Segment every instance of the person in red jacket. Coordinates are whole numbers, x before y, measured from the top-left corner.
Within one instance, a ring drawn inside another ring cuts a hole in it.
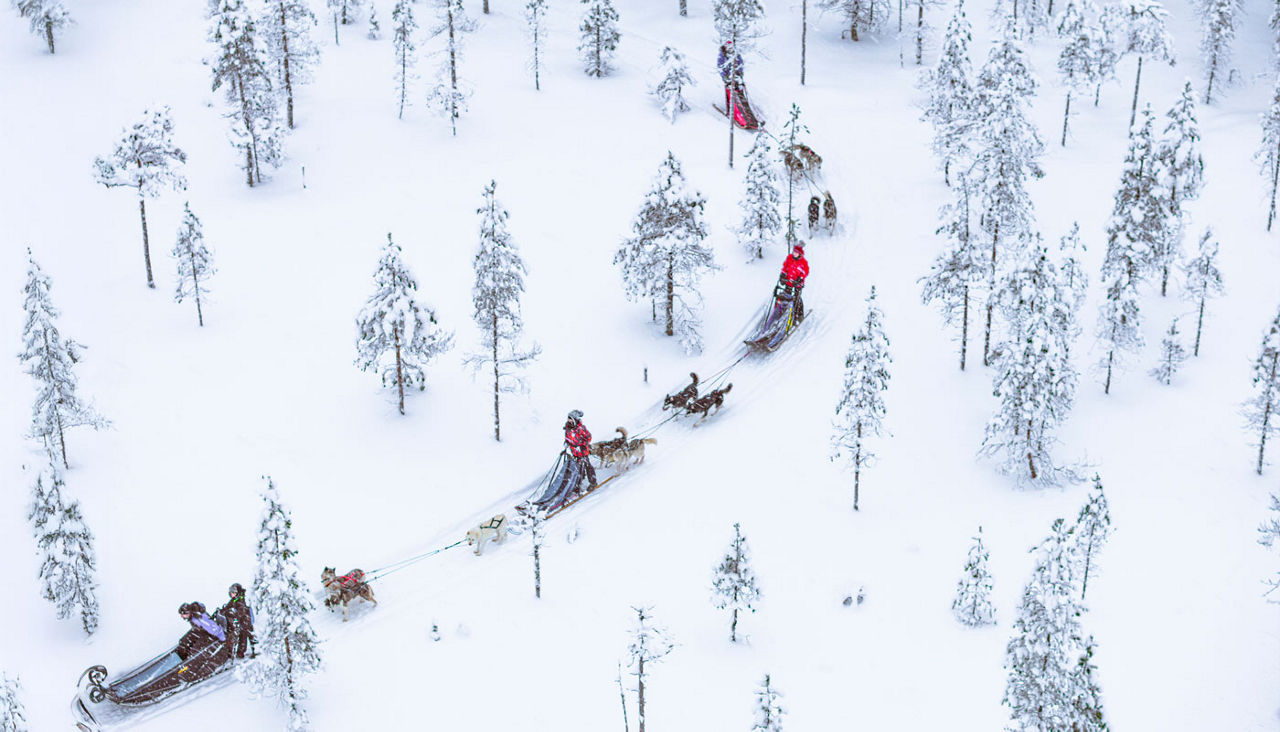
[[[778,285],[794,295],[795,303],[796,323],[800,322],[804,316],[804,308],[801,293],[806,279],[809,273],[809,265],[804,256],[804,241],[796,240],[790,253],[784,261]]]
[[[575,460],[589,481],[589,490],[598,487],[594,469],[589,460],[591,434],[582,422],[583,413],[579,410],[573,410],[568,415],[564,426],[565,434],[565,449],[570,458]]]

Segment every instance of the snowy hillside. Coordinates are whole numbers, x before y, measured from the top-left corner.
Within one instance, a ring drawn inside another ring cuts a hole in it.
[[[228,583],[252,581],[263,476],[270,476],[291,512],[303,576],[316,591],[323,567],[373,569],[458,542],[466,530],[524,500],[557,458],[565,412],[580,408],[597,440],[659,424],[662,396],[735,363],[787,252],[781,240],[752,263],[735,237],[752,133],[736,130],[731,169],[710,2],[616,0],[621,36],[614,74],[592,79],[577,57],[581,2],[550,0],[539,85],[526,68],[525,0],[465,0],[478,29],[467,37],[459,75],[474,91],[454,134],[426,100],[442,58],[434,2],[416,3],[418,58],[399,119],[390,0],[373,0],[383,37],[366,38],[368,4],[335,44],[333,18],[318,0],[314,81],[295,90],[295,129],[283,139],[283,164],[250,189],[206,61],[214,54],[204,2],[63,0],[76,23],[60,31],[55,55],[10,7],[0,24],[0,343],[13,355],[21,349],[28,248],[50,279],[62,333],[84,345],[79,390],[112,425],[67,432],[66,494],[80,500],[95,542],[101,623],[90,638],[40,596],[39,555],[27,517],[34,479],[48,459],[30,432],[33,383],[16,358],[0,359],[0,545],[9,582],[0,614],[0,673],[18,677],[31,730],[67,729],[77,676],[94,663],[119,673],[167,648],[187,629],[174,609],[191,600],[220,605]],[[653,730],[751,730],[756,688],[766,673],[783,696],[785,730],[995,730],[1007,725],[1005,651],[1038,545],[1056,517],[1075,519],[1091,483],[1025,489],[977,452],[997,403],[981,354],[981,317],[971,321],[968,368],[959,371],[957,335],[921,297],[921,280],[944,247],[937,210],[954,199],[935,161],[916,77],[935,61],[952,5],[925,4],[930,33],[922,68],[895,24],[856,43],[840,36],[847,23],[809,0],[806,85],[800,82],[800,2],[764,0],[768,33],[744,59],[752,103],[776,136],[796,103],[840,214],[837,235],[809,238],[808,318],[781,350],[736,362],[723,410],[695,428],[689,419],[662,424],[643,464],[548,522],[538,600],[527,533],[475,557],[463,544],[376,581],[378,607],[313,615],[324,661],[305,704],[314,730],[501,729],[534,731],[618,729],[634,606],[648,606],[677,644],[646,679],[647,723]],[[1165,387],[1149,376],[1170,320],[1194,333],[1195,310],[1176,277],[1167,297],[1142,287],[1144,349],[1125,363],[1104,396],[1096,333],[1107,226],[1125,155],[1136,58],[1126,56],[1099,98],[1073,101],[1070,138],[1059,146],[1065,93],[1055,66],[1062,41],[1043,31],[1024,50],[1041,84],[1030,113],[1045,140],[1044,177],[1029,183],[1037,230],[1051,247],[1078,221],[1089,282],[1072,356],[1081,378],[1054,456],[1105,482],[1114,533],[1096,560],[1080,625],[1098,643],[1094,661],[1109,724],[1116,730],[1267,730],[1280,726],[1280,610],[1262,596],[1278,558],[1256,543],[1280,466],[1255,474],[1256,438],[1242,415],[1262,337],[1280,305],[1280,232],[1265,232],[1269,189],[1254,160],[1275,80],[1269,3],[1245,0],[1234,47],[1235,79],[1198,108],[1206,184],[1187,209],[1186,252],[1213,226],[1227,294],[1209,302],[1201,351]],[[651,320],[648,304],[627,301],[614,257],[669,150],[701,195],[718,270],[702,279],[704,353],[690,357]],[[528,394],[503,395],[502,442],[493,441],[492,382],[463,363],[482,346],[471,299],[483,190],[492,181],[526,265],[525,334],[543,350],[527,371]],[[356,323],[389,231],[454,348],[426,365],[426,390],[407,393],[404,417],[376,375],[356,369]],[[851,336],[862,324],[874,285],[893,357],[883,438],[874,439],[855,514],[850,469],[830,459],[832,424]],[[93,168],[148,107],[171,107],[175,142],[186,152],[187,189],[146,200],[155,289],[146,288],[135,190],[99,185]],[[136,724],[138,730],[284,729],[288,715],[233,683]],[[1140,98],[1162,119],[1188,80],[1203,88],[1199,14],[1188,0],[1167,0],[1177,64],[1144,63]],[[737,522],[748,539],[763,597],[729,642],[729,614],[711,605],[711,578]],[[193,302],[175,303],[173,246],[186,202],[200,218],[215,267],[199,328]],[[980,525],[991,558],[997,625],[967,629],[950,612],[967,550]],[[669,124],[653,95],[664,46],[683,51],[694,79],[690,110]],[[974,68],[985,61],[994,35],[991,0],[969,0]],[[800,225],[811,192],[804,182],[795,191]]]

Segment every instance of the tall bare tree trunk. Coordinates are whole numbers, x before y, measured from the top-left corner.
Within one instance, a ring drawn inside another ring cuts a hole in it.
[[[862,450],[861,446],[862,428],[862,424],[860,420],[857,426],[858,448],[854,457],[854,471],[855,477],[853,510],[859,510],[858,504],[859,500],[860,480],[860,470],[862,462]]]
[[[153,289],[155,288],[149,251],[149,240],[145,206],[145,199],[142,195],[141,188],[139,188],[140,198],[139,196],[140,216],[143,236],[144,250],[144,256],[147,278],[147,286]]]
[[[405,414],[404,407],[404,385],[401,354],[401,346],[399,332],[399,325],[393,326],[393,333],[395,346],[397,381],[399,404],[399,412],[402,416]]]
[[[990,344],[993,321],[994,297],[995,289],[999,234],[999,224],[997,221],[992,241],[991,260],[990,292],[986,308],[986,322],[984,336],[983,366],[990,366]]]
[[[666,281],[666,311],[665,332],[667,336],[674,336],[674,261],[675,255],[673,249],[668,255],[668,267]]]
[[[638,704],[638,716],[639,732],[645,732],[645,686],[644,681],[645,677],[644,670],[644,658],[642,656],[638,658],[637,682]]]
[[[1280,352],[1273,356],[1267,390],[1267,400],[1263,408],[1263,415],[1257,467],[1257,474],[1261,475],[1263,471],[1265,445],[1269,428],[1269,422],[1272,410],[1273,394],[1273,388],[1276,382],[1277,370],[1277,365],[1280,360]]]
[[[193,289],[196,301],[198,316],[198,323],[201,328],[203,325],[202,310],[201,306],[200,293],[198,281],[198,271],[193,251],[190,255],[192,269],[193,285]]]
[[[1071,92],[1068,90],[1066,97],[1066,102],[1064,112],[1064,117],[1061,141],[1061,146],[1065,147],[1067,137],[1068,127],[1069,113],[1071,101]]]
[[[922,65],[924,24],[923,22],[924,6],[924,0],[916,0],[918,9],[916,44],[916,65]]]
[[[1133,98],[1131,108],[1131,115],[1128,127],[1132,128],[1136,118],[1136,108],[1138,103],[1141,73],[1142,69],[1143,58],[1140,54],[1138,58],[1137,70],[1135,78],[1135,84]]]
[[[281,30],[282,56],[283,61],[284,83],[286,95],[287,111],[287,121],[290,129],[294,129],[294,103],[291,82],[291,75],[289,61],[288,39],[286,10],[282,0],[279,3]]]
[[[967,349],[967,335],[969,320],[969,311],[970,297],[968,283],[964,287],[962,323],[962,338],[960,354],[960,370],[964,371],[966,363]]]
[[[1270,199],[1270,206],[1267,225],[1267,231],[1270,232],[1275,217],[1276,207],[1277,188],[1280,183],[1280,146],[1279,144],[1274,157],[1272,176],[1272,185]]]
[[[1198,315],[1196,335],[1193,353],[1193,355],[1198,357],[1198,353],[1201,340],[1203,318],[1205,307],[1205,295],[1202,293],[1198,309]]]
[[[45,34],[48,47],[51,54],[55,54],[55,46],[52,22],[46,20],[45,27]]]
[[[804,86],[806,75],[807,34],[807,0],[802,0],[802,37],[801,60],[801,71],[800,84]]]
[[[457,102],[458,85],[457,80],[455,41],[454,16],[451,7],[448,14],[449,48],[451,91],[450,105],[451,127],[453,136],[456,136]]]
[[[500,376],[498,356],[498,320],[496,312],[492,316],[491,329],[491,333],[493,341],[492,353],[493,363],[494,387],[494,418],[495,440],[500,441],[499,389],[500,383]]]
[[[334,21],[334,37],[336,46],[340,45],[338,30],[339,21],[337,11],[335,11],[333,15]]]
[[[681,17],[687,17],[687,0],[679,0],[679,12]]]

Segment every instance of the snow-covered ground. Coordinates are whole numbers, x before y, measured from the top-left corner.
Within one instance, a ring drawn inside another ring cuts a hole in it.
[[[456,541],[467,527],[513,505],[556,457],[563,413],[578,407],[597,436],[657,421],[651,406],[694,370],[707,375],[736,359],[738,336],[767,296],[783,251],[750,265],[732,236],[750,136],[737,132],[738,167],[728,169],[709,2],[696,0],[682,19],[675,0],[621,0],[619,72],[600,81],[583,75],[575,52],[579,3],[553,1],[541,93],[524,70],[523,2],[496,0],[470,40],[461,73],[477,90],[456,135],[425,107],[422,81],[403,120],[396,120],[388,0],[376,1],[385,40],[367,41],[363,23],[343,29],[340,47],[322,16],[316,81],[301,90],[285,163],[262,188],[245,188],[209,79],[204,2],[68,0],[76,22],[51,56],[12,11],[0,23],[0,293],[0,343],[18,351],[27,247],[50,275],[64,333],[89,347],[77,373],[112,430],[70,432],[68,484],[96,535],[103,623],[90,641],[39,597],[26,506],[42,453],[26,439],[31,386],[15,359],[0,360],[0,550],[8,580],[0,614],[0,671],[20,675],[32,729],[65,729],[76,676],[94,662],[118,671],[151,655],[182,633],[178,603],[221,600],[226,584],[251,578],[261,476],[271,474],[292,511],[306,577],[317,583],[322,566],[373,568]],[[1005,724],[1003,653],[1035,543],[1083,502],[1087,486],[1021,491],[975,454],[994,402],[986,368],[958,372],[952,336],[920,301],[918,281],[939,249],[936,209],[949,198],[930,153],[912,66],[900,68],[898,39],[840,40],[840,19],[810,12],[807,86],[799,86],[799,9],[792,0],[766,0],[770,33],[746,65],[754,103],[776,129],[793,101],[800,106],[841,213],[842,234],[810,243],[809,321],[779,353],[737,365],[725,409],[702,426],[664,425],[645,465],[552,521],[543,555],[543,599],[534,600],[527,536],[476,558],[458,547],[378,582],[379,607],[351,618],[316,614],[326,661],[307,704],[316,730],[489,727],[535,731],[614,729],[621,721],[616,679],[635,605],[648,605],[680,644],[650,677],[648,720],[655,730],[748,730],[755,686],[767,671],[785,696],[788,729],[992,730]],[[1202,352],[1165,388],[1146,376],[1167,321],[1193,306],[1151,292],[1144,301],[1148,347],[1106,395],[1088,371],[1058,452],[1103,475],[1116,531],[1101,558],[1083,627],[1097,639],[1098,676],[1115,730],[1263,730],[1280,726],[1280,611],[1260,596],[1276,561],[1254,541],[1280,467],[1258,478],[1240,410],[1261,333],[1280,303],[1280,245],[1265,233],[1264,187],[1251,159],[1271,92],[1269,4],[1248,0],[1235,52],[1241,81],[1200,113],[1207,186],[1191,207],[1190,247],[1206,223],[1217,230],[1228,294],[1211,305]],[[707,353],[691,359],[649,323],[647,307],[626,302],[612,256],[667,149],[704,196],[720,271],[705,281]],[[1032,186],[1040,232],[1053,242],[1077,219],[1095,281],[1124,148],[1135,60],[1126,60],[1096,109],[1082,104],[1066,149],[1057,146],[1063,94],[1054,69],[1058,43],[1044,38],[1028,51],[1043,84],[1033,112],[1048,143],[1044,178]],[[492,441],[489,386],[461,364],[478,342],[469,297],[481,191],[492,178],[529,269],[525,324],[545,352],[529,373],[531,394],[504,402],[504,441]],[[354,324],[388,231],[458,346],[428,368],[428,391],[411,395],[403,418],[376,377],[354,368]],[[876,285],[895,359],[879,463],[864,473],[861,512],[851,512],[851,477],[827,458],[846,345]],[[178,143],[189,154],[188,189],[148,204],[158,290],[145,288],[134,194],[95,184],[90,165],[149,104],[172,106]],[[189,304],[173,304],[171,246],[185,196],[201,219],[218,268],[201,330]],[[729,644],[727,616],[709,603],[711,573],[741,521],[765,597],[740,625],[749,642]],[[137,729],[280,728],[283,713],[233,686],[169,711]],[[991,555],[1000,624],[977,632],[958,625],[948,609],[970,538],[981,524]],[[1189,2],[1170,0],[1179,64],[1144,67],[1142,96],[1162,115],[1189,76],[1199,88],[1198,21]],[[699,82],[693,111],[669,125],[646,92],[664,44],[684,51]],[[1097,282],[1082,313],[1081,367],[1093,362]],[[988,3],[970,3],[976,66],[986,57]],[[431,79],[437,60],[420,59],[419,76]],[[940,29],[951,9],[929,10]],[[865,603],[842,607],[862,587]]]

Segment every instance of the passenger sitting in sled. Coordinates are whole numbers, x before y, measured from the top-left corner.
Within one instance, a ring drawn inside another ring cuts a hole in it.
[[[222,626],[208,616],[202,602],[182,603],[179,609],[179,616],[190,624],[191,629],[186,632],[178,642],[176,652],[180,659],[185,661],[216,642],[225,642],[226,638],[225,632]]]
[[[793,296],[795,304],[795,322],[798,323],[804,319],[804,308],[801,293],[806,279],[809,273],[809,265],[804,256],[804,242],[797,239],[793,245],[791,252],[786,258],[783,264],[779,280],[779,290]]]

